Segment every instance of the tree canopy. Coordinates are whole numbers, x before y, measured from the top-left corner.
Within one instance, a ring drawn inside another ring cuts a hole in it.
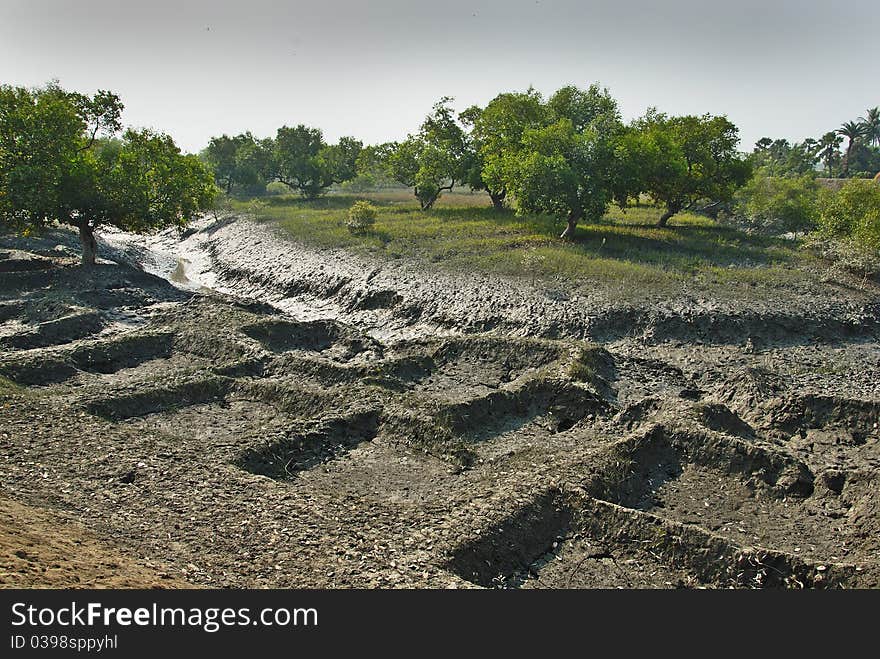
[[[435,104],[431,114],[426,117],[417,134],[408,136],[405,140],[390,147],[385,162],[391,178],[413,189],[422,209],[430,209],[442,193],[468,180],[472,174],[474,154],[467,139],[465,131],[451,108],[452,98],[445,97]]]
[[[461,116],[463,122],[470,127],[470,142],[473,154],[472,170],[468,178],[472,189],[487,191],[496,209],[502,209],[508,193],[508,182],[504,172],[504,158],[508,152],[519,147],[525,129],[539,127],[545,124],[546,109],[539,94],[533,88],[523,93],[504,93],[497,96],[483,108],[473,106],[464,111]]]
[[[622,170],[619,147],[624,131],[616,103],[607,90],[593,85],[585,91],[571,86],[562,88],[545,103],[533,92],[517,98],[509,97],[502,100],[505,110],[499,123],[501,139],[494,142],[494,150],[487,149],[488,160],[491,164],[491,176],[513,194],[517,211],[548,213],[565,220],[566,226],[561,237],[570,237],[581,220],[599,221],[612,201],[624,199],[630,194],[620,182],[628,179],[615,176]]]
[[[0,86],[0,219],[13,229],[29,231],[58,222],[78,228],[83,250],[83,264],[94,264],[96,256],[95,229],[101,226],[114,226],[127,231],[143,232],[169,226],[181,226],[212,203],[216,191],[211,174],[196,156],[182,154],[169,136],[147,130],[125,130],[120,140],[114,137],[121,129],[120,118],[123,106],[117,95],[101,90],[91,97],[63,90],[55,83],[43,88]]]
[[[751,166],[736,150],[739,140],[737,127],[725,117],[707,115],[670,116],[650,110],[644,117],[636,121],[634,127],[640,137],[641,189],[666,208],[658,222],[659,226],[665,226],[671,217],[703,200],[717,203],[731,200],[734,192],[748,180]]]
[[[350,137],[342,137],[337,145],[326,145],[321,130],[300,124],[293,128],[285,126],[278,129],[273,147],[275,169],[274,179],[297,191],[306,199],[314,199],[323,194],[331,185],[340,183],[353,179],[357,174],[357,158],[363,146],[361,142]]]
[[[208,146],[202,153],[203,158],[213,170],[217,184],[229,195],[235,188],[241,188],[247,191],[259,191],[274,178],[275,164],[272,139],[258,140],[249,132],[232,137],[225,135],[212,138]]]

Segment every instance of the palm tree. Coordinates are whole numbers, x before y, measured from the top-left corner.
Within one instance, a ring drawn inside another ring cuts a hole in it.
[[[843,140],[836,132],[828,132],[819,141],[819,151],[818,155],[826,167],[829,179],[833,177],[833,168],[839,159],[840,155],[839,148]]]
[[[865,131],[863,124],[851,121],[843,124],[836,132],[849,140],[844,157],[842,176],[846,178],[849,172],[849,162],[852,151],[857,141],[864,137]]]
[[[875,144],[880,147],[880,108],[876,107],[867,110],[866,117],[859,119],[864,130],[864,135],[867,145]]]

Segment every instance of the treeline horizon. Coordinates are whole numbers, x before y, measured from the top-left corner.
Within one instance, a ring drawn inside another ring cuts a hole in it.
[[[830,173],[869,177],[880,167],[880,114],[876,107],[832,133],[798,143],[763,138],[749,155],[739,151],[739,130],[727,117],[708,114],[672,116],[650,107],[644,115],[626,124],[610,91],[595,83],[586,89],[564,86],[547,98],[534,90],[501,93],[486,105],[453,111],[451,97],[440,98],[417,131],[396,142],[367,146],[352,136],[328,145],[320,129],[303,125],[279,127],[274,138],[257,139],[250,133],[216,137],[200,155],[183,154],[169,135],[146,129],[124,129],[121,122],[122,100],[106,89],[91,96],[65,90],[53,82],[40,89],[0,85],[0,219],[13,230],[28,231],[57,222],[77,227],[84,247],[84,263],[95,263],[95,229],[105,225],[145,232],[172,225],[180,226],[214,206],[218,192],[264,192],[273,181],[312,200],[336,185],[367,187],[392,180],[411,189],[422,211],[430,210],[443,193],[458,187],[487,193],[497,211],[549,215],[565,225],[561,238],[572,238],[579,223],[600,223],[612,204],[623,208],[647,195],[661,210],[656,223],[663,228],[677,213],[692,210],[714,217],[741,212],[744,229],[803,233],[823,228],[826,234],[873,246],[880,238],[880,185],[854,180],[832,197],[815,186],[820,163]]]
[[[546,212],[567,220],[566,236],[581,219],[595,220],[612,202],[622,206],[645,193],[666,210],[657,221],[662,227],[676,213],[702,205],[709,210],[724,205],[758,171],[775,176],[873,177],[880,168],[880,117],[876,108],[867,110],[866,117],[845,123],[840,129],[793,144],[784,139],[761,138],[750,153],[739,150],[739,130],[726,116],[700,115],[670,116],[650,107],[644,115],[625,124],[609,90],[593,83],[587,90],[565,86],[546,99],[534,90],[501,93],[484,107],[474,106],[455,113],[451,97],[440,98],[417,131],[400,140],[370,146],[349,135],[332,144],[325,143],[321,129],[304,125],[279,127],[275,137],[257,138],[250,132],[214,137],[199,156],[212,167],[218,185],[227,193],[261,194],[274,181],[310,200],[337,184],[359,191],[396,184],[412,189],[423,210],[430,209],[442,194],[457,187],[486,192],[498,210],[508,206],[520,212]]]

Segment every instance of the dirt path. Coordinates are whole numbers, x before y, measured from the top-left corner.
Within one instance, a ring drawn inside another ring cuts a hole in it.
[[[192,586],[169,571],[150,561],[138,561],[123,553],[110,542],[98,538],[84,527],[55,512],[22,504],[0,495],[0,588],[187,588]]]

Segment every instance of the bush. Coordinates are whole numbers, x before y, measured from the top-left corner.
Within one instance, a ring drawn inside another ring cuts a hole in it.
[[[350,232],[354,234],[360,234],[369,231],[375,223],[378,211],[373,205],[366,201],[356,201],[349,210],[346,225]]]
[[[841,240],[852,243],[852,246],[860,251],[876,254],[880,249],[880,186],[870,180],[854,179],[847,181],[836,193],[825,189],[820,196],[819,205],[818,232],[822,237]]]
[[[758,232],[776,235],[791,232],[806,232],[815,228],[818,217],[818,185],[812,177],[785,178],[768,176],[764,171],[760,171],[736,194],[735,205],[735,218],[737,223],[748,229]]]
[[[277,181],[274,181],[269,183],[266,187],[266,194],[274,196],[285,195],[290,194],[291,192],[290,188],[284,184]]]

